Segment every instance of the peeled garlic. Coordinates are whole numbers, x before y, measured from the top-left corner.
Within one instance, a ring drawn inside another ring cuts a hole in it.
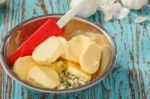
[[[121,0],[122,4],[127,7],[132,9],[136,9],[137,10],[142,8],[148,1],[149,0]]]
[[[113,10],[113,14],[114,18],[121,20],[122,19],[126,17],[126,15],[127,17],[130,11],[130,9],[122,6],[119,2],[116,2],[114,5]]]
[[[129,13],[130,9],[123,7],[120,3],[115,0],[102,0],[100,4],[99,5],[99,9],[97,10],[104,11],[102,12],[106,15],[105,16],[106,21],[110,21],[113,17],[120,20],[126,17]]]
[[[78,12],[78,15],[86,18],[94,14],[96,11],[98,7],[98,3],[97,0],[89,0],[87,4],[85,4],[83,8],[82,7],[81,11]],[[70,5],[70,6],[72,9],[75,5],[76,7],[76,3],[77,4],[81,1],[79,0],[71,0]]]

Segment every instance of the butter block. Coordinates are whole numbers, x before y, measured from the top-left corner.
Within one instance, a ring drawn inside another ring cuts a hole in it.
[[[67,40],[63,37],[59,36],[60,37],[57,37],[63,45],[66,45],[67,44]]]
[[[41,44],[36,48],[35,49],[33,52],[32,57],[34,60],[41,64],[48,65],[46,64],[50,64],[54,62],[61,56],[64,46],[64,40],[62,44],[62,40],[59,39],[61,38],[54,37],[54,36],[49,38]]]
[[[79,62],[79,59],[81,52],[86,44],[88,44],[91,40],[87,37],[83,35],[78,35],[74,37],[68,42],[68,45],[67,43],[64,49],[64,54],[62,56],[63,58],[68,60],[71,61],[75,62]]]
[[[80,57],[80,61],[81,69],[86,72],[90,74],[94,74],[99,69],[101,56],[101,47],[100,49],[99,45],[94,42],[91,42],[87,45],[86,45],[82,52]]]
[[[58,74],[65,70],[66,69],[66,65],[64,61],[60,60],[50,65],[50,67],[54,69]]]
[[[90,77],[92,76],[84,72],[80,69],[80,66],[74,63],[70,62],[68,62],[68,67],[67,71],[71,74],[79,78],[84,81],[88,81],[91,80],[92,77]]]
[[[24,56],[26,57],[22,57],[18,58],[14,64],[13,69],[14,72],[20,79],[25,80],[27,76],[28,73],[32,67],[36,65],[36,64],[33,60],[31,56]]]
[[[110,62],[111,58],[111,50],[110,46],[106,45],[105,45],[101,47],[101,52],[102,50],[101,56],[102,54],[100,65],[100,70],[102,74],[106,69]]]
[[[101,46],[105,45],[109,45],[109,43],[107,39],[104,35],[97,33],[90,32],[86,32],[85,35],[91,39],[91,40],[96,42],[97,44]]]
[[[33,84],[36,85],[41,85],[38,87],[43,86],[41,87],[45,88],[53,89],[59,86],[60,84],[59,76],[57,72],[49,67],[43,66],[34,66],[30,71],[27,77],[27,81],[29,82],[33,82],[31,84],[35,83]]]

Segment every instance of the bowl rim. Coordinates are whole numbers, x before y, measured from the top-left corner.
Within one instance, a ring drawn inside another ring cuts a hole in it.
[[[84,85],[74,88],[59,90],[48,89],[44,89],[37,87],[31,85],[19,79],[18,77],[14,76],[11,69],[9,69],[4,58],[5,54],[4,52],[5,52],[4,50],[6,45],[9,40],[9,36],[10,37],[12,32],[18,28],[19,26],[24,24],[33,20],[37,20],[41,18],[43,18],[50,17],[48,18],[54,17],[58,18],[62,17],[63,14],[50,14],[48,15],[43,15],[31,18],[27,20],[22,22],[19,24],[14,27],[16,28],[12,28],[4,38],[5,39],[1,41],[0,52],[0,62],[3,68],[10,77],[15,81],[25,87],[36,91],[47,93],[53,93],[57,94],[62,93],[67,93],[78,92],[89,88],[97,84],[103,80],[110,72],[111,71],[116,60],[116,56],[117,52],[116,45],[109,32],[105,31],[107,30],[102,27],[102,26],[95,24],[95,22],[93,22],[87,19],[77,16],[76,15],[73,19],[83,22],[84,22],[93,26],[103,33],[107,38],[111,44],[112,46],[113,52],[112,57],[112,61],[110,62],[108,67],[106,71],[101,75],[94,80]]]

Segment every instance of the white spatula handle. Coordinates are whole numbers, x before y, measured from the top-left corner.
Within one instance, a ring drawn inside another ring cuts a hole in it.
[[[74,7],[67,12],[57,23],[57,25],[61,28],[62,28],[75,16],[81,8],[85,5],[88,0],[80,0],[80,2]]]

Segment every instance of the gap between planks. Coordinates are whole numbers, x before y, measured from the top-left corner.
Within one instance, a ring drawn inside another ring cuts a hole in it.
[[[0,64],[0,97],[2,94],[2,66]]]

